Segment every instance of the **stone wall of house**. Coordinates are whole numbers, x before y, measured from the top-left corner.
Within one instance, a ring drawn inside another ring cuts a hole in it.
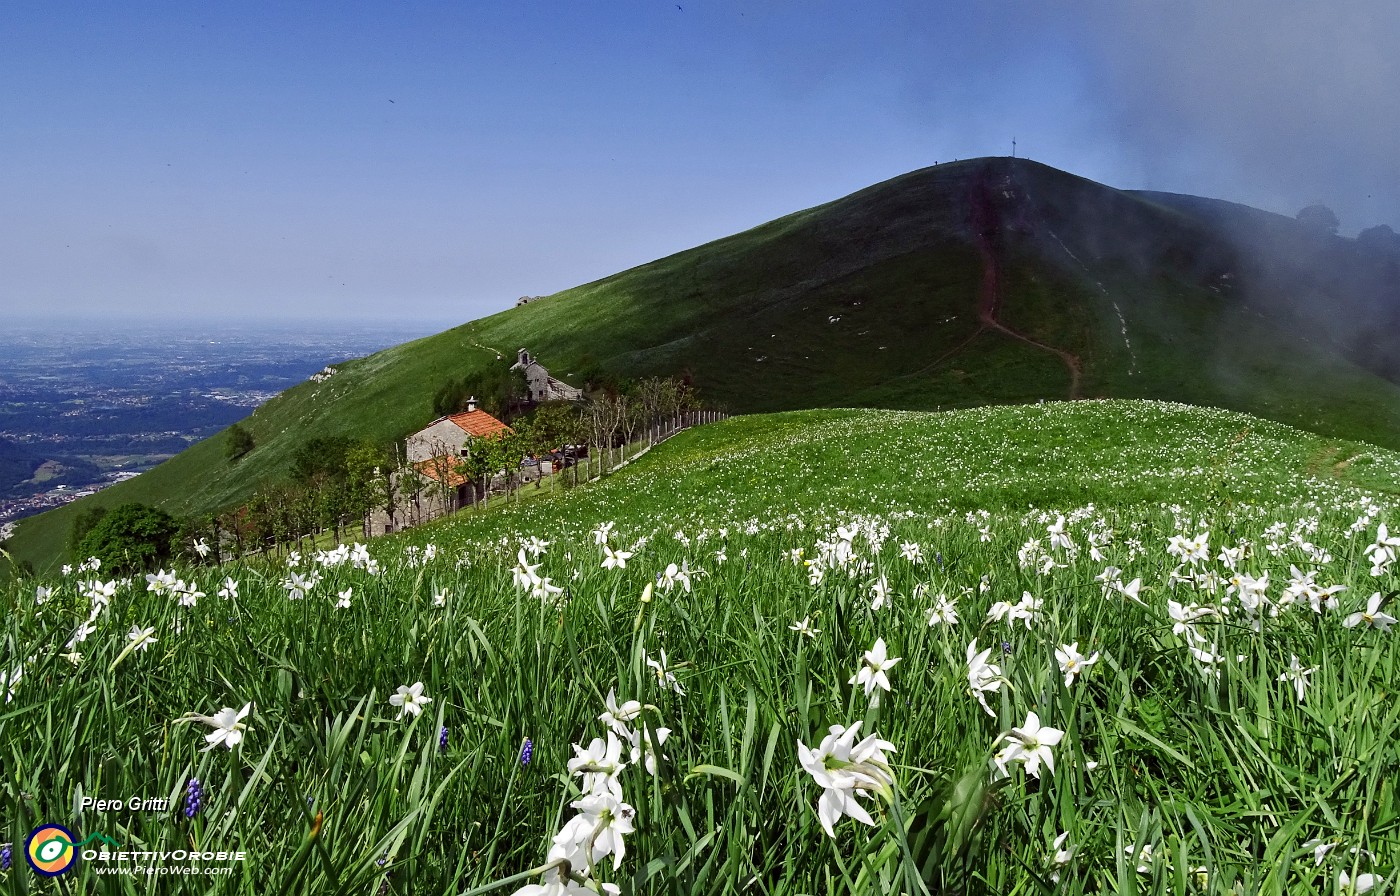
[[[435,422],[428,427],[408,437],[406,445],[407,458],[410,463],[416,463],[445,454],[459,456],[468,438],[467,432],[450,420],[445,418]]]

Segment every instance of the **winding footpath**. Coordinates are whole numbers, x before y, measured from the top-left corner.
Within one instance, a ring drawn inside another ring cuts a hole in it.
[[[1001,297],[997,251],[1001,230],[1000,217],[993,198],[989,171],[984,168],[973,184],[969,199],[972,233],[984,266],[979,292],[978,315],[980,326],[974,336],[986,330],[994,330],[1059,357],[1068,370],[1070,378],[1069,400],[1081,398],[1082,362],[1074,353],[1045,344],[1009,327],[1000,320]]]

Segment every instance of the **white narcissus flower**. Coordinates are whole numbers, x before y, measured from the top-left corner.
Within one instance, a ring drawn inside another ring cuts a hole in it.
[[[223,585],[217,593],[217,596],[223,599],[238,598],[238,582],[230,577],[226,577]]]
[[[1138,595],[1142,586],[1142,582],[1141,578],[1136,578],[1127,584],[1117,583],[1115,587],[1122,596],[1142,606],[1147,606]]]
[[[871,604],[871,610],[878,610],[884,607],[889,601],[891,594],[890,588],[886,577],[882,576],[871,586],[872,603]]]
[[[95,579],[87,583],[83,595],[91,600],[94,608],[94,615],[99,607],[107,607],[114,596],[118,585],[115,580],[104,582]]]
[[[658,584],[664,592],[668,592],[679,583],[686,593],[690,593],[692,585],[691,574],[687,564],[684,560],[680,568],[673,563],[669,564],[665,571],[658,576]]]
[[[537,884],[528,884],[514,891],[510,896],[599,896],[599,891],[591,888],[571,878],[562,876],[558,868],[551,868],[541,876],[541,882]],[[621,892],[616,884],[603,883],[601,893],[614,894]],[[570,868],[575,867],[571,861]]]
[[[563,593],[564,589],[562,587],[554,585],[549,577],[538,580],[530,591],[530,596],[535,599],[546,601],[559,594]]]
[[[624,836],[635,831],[633,820],[635,812],[632,806],[606,793],[591,793],[570,805],[580,812],[571,819],[555,837],[549,858],[568,857],[583,853],[587,859],[586,869],[611,854],[614,870],[619,868],[625,853]],[[577,867],[572,859],[570,867]]]
[[[133,625],[128,634],[128,640],[134,643],[129,648],[141,651],[145,651],[150,645],[158,640],[154,635],[155,629],[151,627],[143,629],[137,625]]]
[[[598,716],[599,720],[621,737],[631,737],[630,723],[641,715],[644,706],[637,700],[630,700],[620,704],[616,700],[615,690],[611,687],[605,700],[606,711]]]
[[[1289,668],[1279,675],[1277,681],[1290,683],[1295,689],[1298,703],[1303,703],[1305,692],[1310,683],[1307,678],[1316,668],[1303,668],[1297,656],[1292,654]]]
[[[52,589],[41,585],[36,587],[35,598],[36,605],[41,605],[47,601],[52,594]]]
[[[392,705],[400,707],[400,711],[396,719],[402,719],[405,713],[415,716],[421,713],[424,706],[432,702],[432,698],[423,695],[424,686],[422,682],[417,682],[410,686],[399,686],[395,695],[390,696],[389,701]]]
[[[1005,775],[1006,766],[1012,762],[1021,762],[1029,775],[1039,778],[1041,762],[1052,774],[1054,770],[1053,752],[1051,748],[1059,744],[1065,733],[1061,730],[1041,725],[1037,714],[1030,710],[1022,727],[1013,728],[997,740],[1008,740],[1008,746],[997,754],[994,760],[1000,774]]]
[[[200,538],[195,541],[193,546],[195,550],[201,558],[207,557],[211,551],[210,546],[204,538]]]
[[[645,769],[651,775],[655,777],[658,759],[657,749],[664,745],[672,730],[664,727],[652,729],[645,725],[630,733],[630,761],[634,765],[641,759]],[[666,760],[670,757],[661,755],[660,760]]]
[[[864,664],[854,677],[849,680],[850,684],[864,687],[866,697],[869,698],[876,688],[889,692],[891,688],[889,680],[885,673],[900,661],[901,657],[887,657],[887,648],[883,638],[879,638],[875,644],[864,656]]]
[[[818,747],[812,750],[798,740],[799,763],[824,790],[818,802],[818,818],[825,832],[834,839],[834,825],[843,815],[873,826],[875,822],[866,809],[856,801],[855,797],[877,794],[886,798],[892,798],[894,780],[885,753],[897,751],[893,745],[872,734],[858,743],[854,742],[862,722],[858,721],[847,727],[833,725]]]
[[[815,639],[815,637],[821,633],[821,630],[814,628],[809,617],[804,617],[803,619],[789,626],[790,629],[810,639]]]
[[[664,689],[672,690],[679,696],[685,697],[685,693],[673,672],[669,670],[666,652],[663,648],[660,652],[660,661],[648,657],[645,662],[652,670],[657,679],[659,685]]]
[[[1061,671],[1065,676],[1064,680],[1066,687],[1071,686],[1077,676],[1083,672],[1086,668],[1097,663],[1099,656],[1098,651],[1086,657],[1079,652],[1077,642],[1056,648],[1055,655]]]
[[[1145,875],[1151,873],[1154,856],[1154,846],[1150,843],[1144,845],[1140,848],[1133,844],[1124,848],[1124,853],[1128,856],[1130,861],[1136,863],[1136,872]]]
[[[1062,869],[1072,861],[1075,854],[1075,847],[1071,846],[1066,847],[1065,843],[1069,836],[1069,832],[1067,831],[1058,835],[1053,841],[1050,852],[1045,859],[1045,864],[1050,870],[1050,877],[1053,883],[1059,883]]]
[[[1346,870],[1341,870],[1338,877],[1338,885],[1340,890],[1345,893],[1365,894],[1379,884],[1384,882],[1384,878],[1372,873],[1360,873],[1353,881]]]
[[[289,600],[302,600],[307,592],[316,585],[316,579],[314,573],[304,577],[292,571],[282,583],[282,587],[288,591],[287,596]]]
[[[83,642],[97,629],[92,620],[81,624],[75,631],[65,646],[70,649],[75,647],[76,644]]]
[[[958,625],[956,601],[949,599],[946,595],[940,594],[936,600],[935,605],[927,610],[925,614],[927,623],[930,627],[941,624],[950,625]]]
[[[182,580],[176,582],[176,585],[173,592],[179,595],[178,602],[180,606],[192,607],[197,605],[198,599],[205,596],[204,592],[200,591],[194,586],[188,584]]]
[[[1396,618],[1380,611],[1380,607],[1384,600],[1383,594],[1376,592],[1369,598],[1366,609],[1349,615],[1342,623],[1344,627],[1351,628],[1364,623],[1370,627],[1377,628],[1384,632],[1388,632],[1390,625],[1397,623]]]
[[[449,594],[446,590],[441,591],[435,591],[433,597],[433,606],[436,608],[441,608],[445,607]]]
[[[193,713],[176,720],[177,724],[199,721],[216,729],[206,736],[207,745],[203,751],[207,751],[221,744],[231,750],[241,743],[246,726],[243,722],[250,712],[253,704],[249,702],[240,711],[229,707],[224,707],[212,717]]]
[[[176,579],[173,571],[167,572],[163,568],[154,573],[146,573],[147,590],[158,595],[167,593],[175,587]]]
[[[615,551],[609,546],[605,544],[603,550],[605,555],[602,564],[602,568],[607,569],[624,569],[627,560],[634,556],[632,552],[620,550]]]
[[[349,609],[351,606],[351,601],[353,588],[348,588],[343,591],[338,592],[338,599],[336,605],[336,609]]]
[[[1320,867],[1328,853],[1340,844],[1335,841],[1325,841],[1315,838],[1302,844],[1302,849],[1309,850],[1313,852],[1316,867]]]
[[[967,674],[970,690],[988,715],[995,717],[995,713],[987,704],[984,693],[999,691],[1002,683],[1002,673],[1000,667],[988,662],[991,652],[991,647],[978,653],[976,639],[967,647],[966,654],[968,670]]]
[[[536,588],[542,581],[537,572],[541,564],[530,564],[526,556],[526,552],[523,547],[518,553],[518,565],[512,569],[513,580],[516,586],[524,590],[530,590]]]
[[[618,801],[622,801],[622,792],[617,777],[626,765],[621,758],[623,744],[614,731],[609,729],[606,739],[594,737],[587,749],[573,744],[575,757],[567,762],[570,774],[582,777],[582,790],[587,794],[606,794]]]

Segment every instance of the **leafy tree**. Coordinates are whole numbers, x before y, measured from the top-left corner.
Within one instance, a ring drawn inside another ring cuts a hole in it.
[[[359,519],[362,523],[368,515],[379,503],[379,493],[385,487],[380,481],[388,478],[383,475],[390,467],[390,458],[386,450],[367,442],[360,442],[347,452],[345,460],[345,511],[348,519]]]
[[[69,550],[75,557],[80,553],[79,548],[85,537],[109,512],[109,508],[102,506],[92,506],[79,511],[71,527],[68,545]],[[86,559],[86,554],[79,559]]]
[[[1336,234],[1340,222],[1334,212],[1322,204],[1315,204],[1306,207],[1299,211],[1296,217],[1297,221],[1310,230],[1321,233]]]
[[[543,403],[524,421],[515,427],[521,438],[521,449],[526,452],[546,452],[565,444],[572,444],[580,440],[582,429],[580,413],[574,403],[561,401]]]
[[[1381,224],[1361,231],[1357,237],[1357,243],[1364,248],[1379,251],[1388,251],[1395,252],[1400,251],[1400,236],[1388,225]]]
[[[235,423],[228,429],[225,447],[225,455],[228,460],[235,461],[252,451],[255,446],[254,438],[250,431],[240,424]]]
[[[125,504],[106,514],[80,542],[77,553],[84,557],[96,557],[103,562],[103,569],[111,569],[121,574],[130,574],[153,568],[168,561],[173,555],[180,530],[180,523],[165,511],[144,504],[131,503]]]
[[[527,388],[523,372],[498,365],[462,379],[446,382],[434,396],[433,403],[434,414],[440,417],[465,411],[469,398],[477,397],[479,407],[488,413],[501,419],[507,419],[526,403]]]
[[[344,478],[347,456],[355,445],[354,440],[344,436],[318,436],[312,438],[297,449],[293,456],[292,471],[294,479],[303,484],[310,483],[319,477]]]
[[[509,432],[502,432],[491,436],[472,440],[468,454],[456,462],[455,469],[475,483],[478,500],[486,500],[491,482],[495,475],[503,469],[511,473],[523,454],[521,435]]]

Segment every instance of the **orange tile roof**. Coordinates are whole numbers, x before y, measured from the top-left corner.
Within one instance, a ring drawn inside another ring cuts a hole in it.
[[[477,437],[492,435],[502,432],[514,432],[511,428],[491,415],[481,410],[474,410],[469,412],[451,415],[447,418],[470,436]]]
[[[440,476],[445,472],[446,480],[445,485],[451,489],[472,481],[469,477],[457,471],[457,467],[461,459],[447,454],[412,464],[417,471],[428,478],[441,482]]]

